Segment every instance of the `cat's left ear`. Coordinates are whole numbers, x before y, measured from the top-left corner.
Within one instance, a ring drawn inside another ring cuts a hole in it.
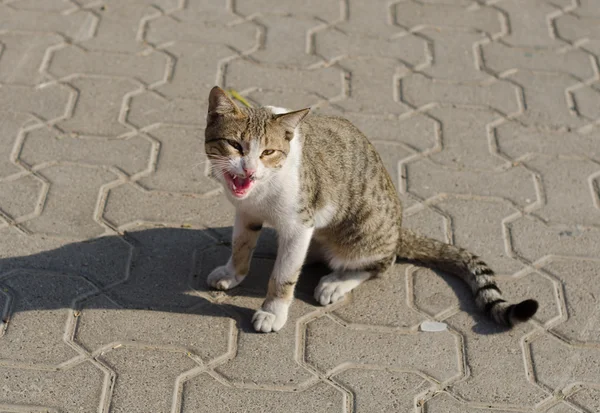
[[[287,131],[293,132],[300,123],[304,118],[310,112],[310,108],[300,110],[282,114],[275,115],[275,120],[281,124]]]

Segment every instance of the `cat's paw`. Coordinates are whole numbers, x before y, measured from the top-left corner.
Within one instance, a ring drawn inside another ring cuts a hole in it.
[[[220,290],[227,290],[232,288],[238,285],[242,281],[244,277],[238,277],[225,265],[216,268],[211,272],[207,278],[207,282],[210,287]]]
[[[277,332],[284,326],[287,320],[287,306],[278,305],[276,306],[271,306],[268,310],[264,308],[256,311],[252,318],[252,323],[255,331],[267,333],[270,332]]]
[[[354,288],[354,284],[348,281],[349,280],[340,279],[336,273],[322,277],[314,292],[314,297],[320,304],[324,306],[335,303],[341,299]]]

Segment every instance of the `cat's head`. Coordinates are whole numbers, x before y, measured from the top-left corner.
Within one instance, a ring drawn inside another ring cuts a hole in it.
[[[271,177],[283,167],[289,154],[294,131],[310,109],[275,115],[269,108],[252,108],[238,107],[221,88],[215,87],[210,91],[207,124],[205,131],[205,152],[211,164],[213,174],[235,198],[242,199],[248,196],[255,187],[266,184]]]

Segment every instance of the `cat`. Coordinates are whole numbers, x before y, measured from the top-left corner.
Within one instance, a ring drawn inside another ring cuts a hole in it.
[[[314,292],[315,299],[322,305],[334,303],[368,279],[382,275],[394,264],[397,258],[410,260],[457,275],[469,285],[474,294],[476,306],[501,325],[509,326],[529,320],[538,309],[537,301],[530,299],[511,305],[503,299],[492,270],[476,256],[461,248],[419,235],[401,227],[402,207],[394,186],[376,150],[362,133],[347,119],[309,114],[310,109],[292,111],[270,106],[255,108],[238,107],[221,88],[216,86],[210,91],[205,140],[205,151],[210,163],[213,176],[223,185],[225,194],[236,209],[232,240],[232,253],[227,263],[213,270],[206,280],[214,289],[227,290],[239,285],[247,275],[253,251],[263,225],[268,222],[278,233],[278,252],[269,282],[266,299],[252,317],[253,328],[259,332],[276,332],[284,326],[302,267],[307,259],[323,259],[334,272],[321,278]]]

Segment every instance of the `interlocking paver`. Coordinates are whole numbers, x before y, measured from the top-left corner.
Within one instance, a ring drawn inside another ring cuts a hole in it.
[[[486,412],[585,413],[600,410],[598,287],[593,282],[600,270],[600,84],[600,10],[596,0],[376,0],[283,1],[279,0],[0,0],[0,412],[283,412]],[[326,268],[306,266],[285,328],[276,334],[259,335],[250,326],[251,313],[261,304],[278,245],[273,229],[264,228],[247,281],[229,292],[214,292],[205,284],[208,273],[228,260],[234,210],[210,175],[203,148],[208,92],[215,83],[236,90],[252,104],[288,107],[347,117],[371,138],[404,203],[404,225],[426,235],[470,249],[497,270],[499,285],[510,302],[533,296],[541,305],[533,321],[506,332],[476,312],[472,294],[460,279],[409,263],[398,263],[387,276],[367,283],[331,308],[322,308],[313,299],[313,289]],[[423,321],[446,322],[445,332],[423,332]]]
[[[320,383],[306,390],[299,392],[248,389],[232,387],[221,383],[207,375],[201,375],[184,383],[183,398],[183,412],[187,413],[198,412],[211,412],[220,413],[242,411],[254,413],[270,411],[292,411],[300,413],[327,412],[335,412],[344,410],[343,394],[333,386],[324,383]]]
[[[536,380],[554,391],[566,389],[577,383],[586,382],[597,386],[600,382],[597,373],[597,366],[600,361],[600,355],[596,348],[573,346],[545,332],[543,335],[532,340],[530,344],[531,355],[536,367],[534,372]]]
[[[39,204],[41,192],[43,188],[43,183],[34,176],[30,175],[14,180],[0,182],[0,211],[14,219],[34,213],[38,204]]]
[[[0,35],[0,47],[2,56],[0,59],[0,82],[5,83],[31,85],[35,85],[44,79],[43,74],[39,71],[42,65],[47,51],[50,47],[63,43],[63,38],[56,34],[41,34],[28,32],[18,33],[7,32]]]
[[[416,396],[430,389],[433,385],[421,376],[412,373],[362,369],[350,369],[334,376],[336,380],[352,391],[355,397],[354,404],[356,411],[412,411],[415,406],[415,400]]]
[[[68,413],[79,413],[87,411],[95,411],[102,401],[102,391],[106,386],[104,374],[100,369],[88,361],[67,369],[55,371],[11,368],[2,366],[0,370],[3,378],[2,397],[1,404],[8,407],[8,412],[14,412],[10,405],[22,407],[19,411],[28,411],[22,409],[28,407],[30,411],[44,411],[42,409],[52,412],[58,411]]]
[[[420,74],[415,73],[403,79],[401,85],[401,92],[402,101],[417,107],[433,104],[443,103],[452,105],[473,107],[478,106],[495,109],[506,115],[515,114],[520,111],[519,102],[519,91],[515,85],[502,81],[484,84],[486,85],[465,84],[428,78]],[[576,82],[572,81],[570,85]]]
[[[41,169],[40,174],[50,181],[50,187],[44,203],[44,213],[28,221],[23,225],[31,231],[50,235],[85,238],[102,235],[105,231],[94,219],[94,214],[98,200],[98,192],[102,186],[117,179],[117,175],[113,172],[88,166],[70,165],[59,165]]]
[[[137,135],[126,139],[112,140],[104,138],[80,136],[62,133],[44,128],[40,128],[26,133],[24,137],[24,142],[18,159],[28,165],[37,169],[45,165],[64,162],[92,165],[114,166],[129,174],[133,174],[141,172],[148,168],[148,158],[152,148],[152,142],[143,136]]]
[[[12,273],[10,277],[0,280],[3,289],[11,299],[11,312],[7,315],[9,319],[8,328],[1,340],[0,357],[1,362],[13,362],[25,364],[57,366],[76,356],[77,352],[66,344],[63,339],[65,325],[74,322],[73,312],[66,309],[77,296],[95,291],[94,287],[82,278],[38,271],[21,270]]]
[[[109,368],[115,372],[116,377],[112,391],[112,398],[110,404],[110,410],[115,412],[146,411],[153,411],[163,413],[171,411],[177,379],[182,374],[198,366],[185,352],[177,352],[152,349],[121,347],[107,353],[100,358]],[[138,383],[143,383],[142,387]]]
[[[331,372],[338,368],[350,365],[379,365],[383,367],[396,368],[408,371],[421,372],[441,382],[451,379],[459,375],[461,367],[457,358],[458,344],[455,337],[450,332],[426,333],[401,333],[394,330],[385,332],[376,330],[362,329],[342,326],[328,317],[322,317],[309,323],[306,334],[305,360],[311,365],[324,372]],[[416,353],[409,353],[402,351],[406,348],[420,348],[424,351]]]
[[[71,117],[58,123],[59,127],[69,133],[81,134],[94,136],[117,136],[127,132],[131,129],[119,122],[123,101],[126,94],[139,90],[141,86],[138,82],[128,79],[105,77],[89,77],[85,76],[69,80],[70,84],[78,90],[77,103]]]

